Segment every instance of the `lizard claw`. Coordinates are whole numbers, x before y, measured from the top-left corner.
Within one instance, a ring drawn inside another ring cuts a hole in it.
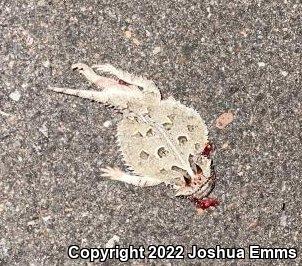
[[[108,167],[108,166],[106,167],[101,169],[102,172],[104,172],[100,175],[103,177],[109,178],[115,180],[119,180],[123,174],[123,173],[120,169],[116,168]]]
[[[86,67],[86,69],[89,68],[88,65],[87,65],[83,63],[75,63],[77,64],[72,64],[71,69],[74,70],[84,70]]]

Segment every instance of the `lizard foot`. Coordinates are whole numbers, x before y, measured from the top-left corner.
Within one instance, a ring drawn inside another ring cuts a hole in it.
[[[125,173],[120,170],[121,169],[109,167],[107,166],[106,168],[102,168],[101,171],[104,173],[100,176],[109,178],[111,179],[114,180],[120,180],[121,178],[124,174]]]

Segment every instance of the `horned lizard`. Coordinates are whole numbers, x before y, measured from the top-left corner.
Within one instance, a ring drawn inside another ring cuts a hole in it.
[[[117,168],[106,167],[102,169],[104,177],[142,187],[153,186],[163,183],[170,185],[176,190],[175,196],[187,196],[192,195],[201,199],[207,196],[213,188],[215,183],[215,176],[212,169],[211,146],[208,141],[208,131],[204,121],[195,110],[184,105],[177,101],[172,97],[162,100],[160,91],[153,81],[127,73],[109,64],[89,66],[82,63],[72,65],[72,70],[77,70],[91,82],[103,90],[78,90],[66,88],[50,87],[53,91],[89,99],[117,108],[122,112],[123,116],[117,127],[117,139],[123,158],[131,173],[124,172]],[[111,77],[100,76],[94,70],[109,74]]]

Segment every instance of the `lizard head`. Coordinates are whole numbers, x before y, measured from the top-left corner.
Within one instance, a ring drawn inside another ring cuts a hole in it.
[[[192,170],[192,175],[187,173],[183,175],[184,179],[184,184],[177,192],[176,196],[193,196],[201,199],[208,196],[214,188],[215,184],[216,177],[213,164],[211,158],[213,154],[213,144],[208,143],[202,151],[192,157],[190,161]]]
[[[216,176],[213,163],[212,158],[214,154],[214,147],[213,143],[210,142],[206,144],[201,153],[193,157],[193,164],[195,164],[194,171],[195,175],[193,177],[191,182],[193,186],[197,183],[197,189],[193,194],[197,197],[202,199],[203,198],[209,195],[214,188],[216,179]],[[199,180],[199,182],[198,182],[194,180]]]
[[[208,196],[214,188],[215,184],[216,176],[213,167],[211,167],[210,172],[211,173],[208,177],[204,173],[203,168],[207,167],[209,167],[204,165],[198,166],[200,165],[196,164],[193,170],[194,171],[194,175],[193,176],[185,175],[184,178],[184,184],[181,189],[179,189],[176,195],[177,196],[193,196],[198,198],[201,199]]]
[[[214,188],[215,187],[216,175],[214,169],[214,168],[211,163],[210,166],[206,165],[201,165],[200,167],[197,163],[196,166],[196,171],[193,177],[192,176],[187,185],[192,188],[192,195],[201,199],[208,196]],[[210,172],[210,175],[205,175],[204,173],[204,168],[208,168],[209,167],[211,168],[209,169],[205,169],[207,171],[205,172]]]

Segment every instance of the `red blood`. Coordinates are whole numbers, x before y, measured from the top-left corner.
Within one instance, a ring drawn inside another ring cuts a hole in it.
[[[118,82],[121,86],[122,85],[128,86],[130,84],[126,82],[120,79],[119,78]]]
[[[195,197],[191,197],[190,199],[194,204],[195,202],[196,207],[204,210],[210,207],[215,207],[219,205],[219,201],[217,199],[213,198],[199,199]]]
[[[208,143],[202,152],[202,155],[208,158],[209,158],[214,149],[213,145],[212,143]]]

